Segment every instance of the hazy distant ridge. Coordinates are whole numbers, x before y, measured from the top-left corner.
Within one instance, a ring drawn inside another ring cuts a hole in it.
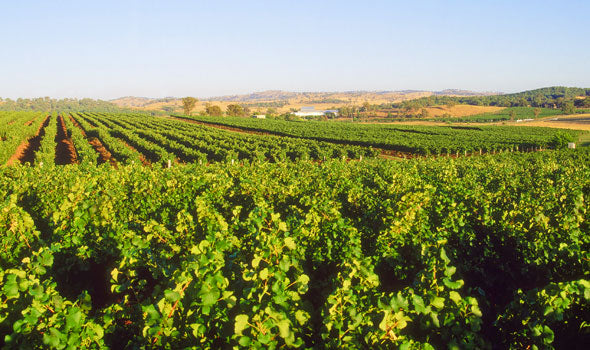
[[[364,96],[384,96],[391,95],[392,100],[401,96],[413,94],[438,95],[473,96],[480,96],[502,94],[498,92],[477,92],[465,90],[453,89],[446,89],[439,91],[409,90],[389,91],[355,91],[333,92],[293,92],[278,90],[270,90],[245,94],[229,95],[204,98],[199,99],[203,101],[253,102],[266,101],[283,101],[297,98],[318,99],[336,98],[343,99]],[[175,97],[155,98],[126,96],[109,101],[118,105],[129,107],[140,107],[159,102],[168,102],[180,99]]]

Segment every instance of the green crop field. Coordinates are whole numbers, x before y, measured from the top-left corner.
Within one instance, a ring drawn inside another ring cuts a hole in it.
[[[579,132],[571,130],[552,130],[544,128],[505,126],[431,126],[368,124],[363,125],[348,123],[303,121],[299,122],[276,120],[261,120],[249,118],[198,116],[200,117],[183,117],[213,125],[229,126],[249,130],[270,133],[277,135],[344,144],[353,144],[424,155],[442,155],[459,152],[464,153],[496,152],[500,151],[549,147],[553,146],[556,136],[564,136],[573,140],[578,136]]]
[[[590,206],[590,148],[566,149],[564,145],[580,136],[579,132],[529,127],[416,127],[193,117],[193,121],[216,123],[216,127],[175,119],[136,114],[0,112],[0,227],[0,347],[10,349],[33,348],[76,349],[324,348],[329,349],[518,349],[575,348],[590,343]],[[394,150],[422,156],[412,159],[383,159],[383,151]],[[239,130],[219,130],[220,124]]]
[[[432,120],[455,122],[476,122],[483,123],[490,122],[507,121],[512,119],[516,120],[521,119],[535,119],[563,114],[562,110],[547,108],[538,108],[538,115],[535,115],[535,108],[531,107],[508,107],[498,112],[492,113],[487,113],[462,117],[434,118]]]

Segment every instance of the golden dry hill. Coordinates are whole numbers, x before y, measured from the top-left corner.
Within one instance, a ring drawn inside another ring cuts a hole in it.
[[[437,92],[408,90],[402,91],[379,91],[375,92],[367,91],[335,92],[288,92],[276,90],[267,91],[241,95],[232,95],[209,98],[200,100],[195,108],[195,112],[204,111],[206,104],[218,105],[222,110],[226,109],[227,105],[237,103],[248,107],[254,113],[263,113],[269,108],[274,108],[278,113],[282,113],[297,110],[304,106],[312,106],[318,109],[336,109],[346,106],[359,106],[366,102],[373,104],[384,104],[397,102],[435,95],[459,96],[476,95],[485,95],[461,90],[445,90]],[[155,99],[139,97],[124,97],[109,101],[120,107],[144,110],[158,110],[170,112],[182,112],[182,104],[180,98],[171,98]],[[472,107],[467,111],[458,110],[462,108],[455,105],[456,115],[467,115],[488,112],[488,110],[483,111]],[[432,110],[433,115],[443,114],[448,111],[440,110]]]

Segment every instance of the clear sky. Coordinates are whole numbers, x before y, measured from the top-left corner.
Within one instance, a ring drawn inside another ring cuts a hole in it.
[[[299,91],[399,90],[403,89],[438,90],[447,88],[510,92],[555,85],[590,87],[590,0],[534,1],[505,0],[421,1],[325,1],[319,0],[273,1],[103,0],[99,1],[71,0],[34,1],[30,0],[1,0],[0,8],[0,97],[86,97],[107,99],[130,95],[156,97],[189,95],[203,97],[276,89]]]

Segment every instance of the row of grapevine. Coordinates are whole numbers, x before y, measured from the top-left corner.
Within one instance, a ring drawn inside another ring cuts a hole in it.
[[[590,151],[581,149],[525,154],[511,154],[453,159],[415,159],[404,162],[369,160],[361,162],[251,162],[239,167],[194,164],[167,169],[139,166],[111,167],[4,167],[0,169],[0,227],[7,233],[0,238],[0,346],[7,348],[38,347],[61,348],[376,348],[428,349],[437,348],[570,348],[590,340],[587,323],[590,312],[590,248],[588,199],[590,195]],[[85,129],[102,129],[97,123]],[[108,125],[128,126],[124,121]]]
[[[49,122],[45,128],[43,136],[40,141],[40,146],[39,150],[35,154],[35,159],[34,163],[39,165],[43,164],[44,165],[49,166],[53,165],[55,160],[56,143],[57,127],[58,129],[57,120],[57,116],[54,114],[50,116]]]
[[[0,112],[0,165],[5,164],[15,153],[17,149],[22,143],[35,136],[45,120],[45,116],[36,112]]]
[[[89,122],[90,118],[88,114],[81,113],[73,115],[74,118],[84,130],[88,138],[94,138],[99,139],[103,146],[116,158],[118,162],[125,164],[141,163],[140,155],[136,152],[131,150],[120,140],[112,136],[111,135],[109,129],[95,122]]]
[[[279,135],[316,140],[372,146],[384,149],[423,154],[446,154],[460,152],[494,152],[504,150],[522,150],[552,147],[557,138],[563,135],[573,140],[580,132],[571,130],[560,130],[536,127],[506,126],[482,126],[472,127],[450,126],[426,126],[391,124],[384,125],[370,124],[355,124],[343,122],[325,122],[307,121],[299,122],[276,120],[263,120],[248,118],[224,117],[225,118],[203,116],[195,117],[181,116],[184,118],[212,124],[230,126],[250,130],[273,133]]]
[[[77,157],[80,164],[85,166],[92,165],[96,165],[98,162],[98,154],[92,146],[84,135],[82,130],[75,126],[70,116],[68,115],[62,117],[68,131],[68,136],[70,137],[77,152]]]
[[[87,113],[80,116],[97,126],[109,130],[110,135],[125,141],[143,154],[153,162],[166,164],[170,160],[176,160],[184,162],[204,162],[242,160],[267,160],[275,162],[289,160],[311,159],[320,160],[343,157],[348,158],[375,157],[379,153],[372,148],[350,145],[335,145],[330,143],[294,138],[278,137],[262,135],[245,135],[177,121],[140,115],[127,115],[91,114]]]

